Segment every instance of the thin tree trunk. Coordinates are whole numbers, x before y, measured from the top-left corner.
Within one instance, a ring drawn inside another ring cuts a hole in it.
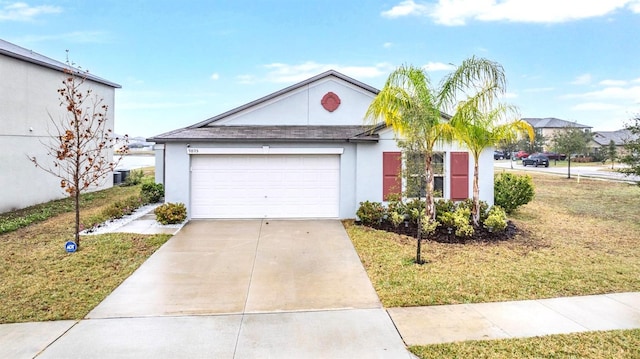
[[[421,236],[422,216],[421,214],[418,218],[417,240],[416,262],[418,264],[422,264],[421,255]]]
[[[426,182],[425,207],[425,211],[426,217],[435,220],[436,212],[435,214],[434,195],[434,179],[432,165],[432,153],[428,152],[426,155],[426,163],[425,167],[426,171]]]
[[[568,177],[566,178],[570,179],[571,178],[571,174],[570,170],[571,166],[571,161],[569,156],[568,163]]]
[[[478,159],[475,159],[474,168],[473,191],[473,211],[472,217],[473,223],[476,227],[479,226],[480,212],[479,188],[479,168]]]
[[[74,195],[75,205],[75,241],[78,248],[80,247],[80,233],[79,235],[80,229],[80,195],[79,191],[76,191]]]

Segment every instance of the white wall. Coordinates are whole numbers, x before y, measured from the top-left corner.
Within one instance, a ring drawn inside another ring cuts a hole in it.
[[[325,143],[321,144],[297,143],[292,144],[272,143],[224,143],[215,145],[203,143],[199,144],[190,144],[190,148],[256,148],[261,149],[264,145],[273,148],[342,148],[344,152],[340,156],[340,203],[339,212],[340,218],[353,218],[356,210],[356,186],[355,181],[356,145],[348,143]],[[192,156],[187,153],[187,143],[170,143],[165,145],[165,176],[164,181],[166,202],[180,202],[185,204],[188,210],[188,217],[191,218],[190,207],[190,201],[191,191],[190,186],[191,176],[190,165]]]
[[[359,125],[363,124],[363,117],[374,96],[373,94],[349,83],[334,77],[329,77],[282,95],[223,119],[216,121],[211,125]],[[339,96],[341,104],[335,111],[329,112],[322,107],[321,102],[322,97],[329,92],[333,92]]]
[[[54,199],[63,198],[66,194],[61,190],[59,179],[37,168],[28,160],[27,156],[34,156],[43,162],[50,158],[41,142],[48,142],[50,135],[53,131],[49,114],[56,120],[65,112],[59,105],[57,89],[62,86],[63,72],[54,70],[2,55],[0,55],[0,161],[2,168],[0,175],[0,212],[21,208]],[[107,127],[113,128],[114,120],[114,88],[88,80],[87,84],[92,87],[96,95],[104,99],[104,103],[109,107]],[[111,187],[113,178],[109,175],[103,187]]]
[[[382,152],[395,152],[400,151],[396,143],[392,129],[386,129],[380,132],[380,141],[376,144],[359,143],[357,148],[356,161],[357,170],[356,187],[356,204],[367,200],[371,201],[382,202],[382,170]],[[479,180],[480,192],[480,199],[492,206],[494,201],[493,173],[493,148],[487,148],[482,154],[479,161],[480,167],[480,176]],[[450,198],[450,183],[449,179],[450,167],[450,152],[467,151],[464,147],[456,143],[436,145],[435,151],[445,152],[445,169],[444,198]],[[470,154],[469,163],[469,185],[468,189],[469,197],[473,196],[473,179],[474,161]]]

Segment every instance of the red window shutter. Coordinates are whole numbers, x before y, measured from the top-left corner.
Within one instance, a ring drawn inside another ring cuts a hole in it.
[[[451,199],[455,201],[469,198],[469,152],[450,152],[450,179]]]
[[[388,195],[393,194],[401,194],[401,179],[400,175],[401,171],[401,152],[383,152],[383,200],[387,200]]]

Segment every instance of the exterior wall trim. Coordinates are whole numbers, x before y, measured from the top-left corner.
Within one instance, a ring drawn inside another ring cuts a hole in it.
[[[340,155],[344,153],[344,148],[272,148],[268,146],[262,146],[264,147],[242,148],[195,148],[191,147],[187,148],[187,154],[192,155],[230,154],[237,155],[246,155],[250,154],[254,155],[293,154],[338,154]]]

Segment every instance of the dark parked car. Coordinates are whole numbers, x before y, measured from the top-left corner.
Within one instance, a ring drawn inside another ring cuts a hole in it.
[[[511,155],[509,152],[499,151],[494,151],[494,160],[497,160],[510,159]]]
[[[541,166],[549,167],[549,158],[542,154],[533,154],[522,160],[523,167],[524,166],[531,165],[536,167]]]
[[[553,152],[544,152],[543,155],[544,155],[550,160],[564,160],[566,159],[566,155]]]

